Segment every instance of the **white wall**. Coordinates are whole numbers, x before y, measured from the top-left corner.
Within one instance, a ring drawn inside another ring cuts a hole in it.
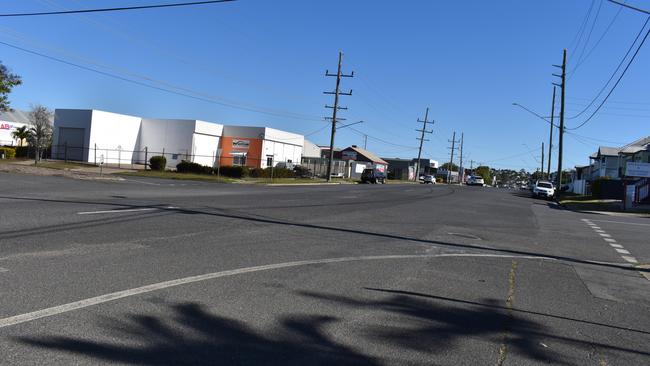
[[[140,134],[141,136],[139,144],[141,151],[146,147],[148,159],[154,156],[165,154],[168,169],[173,169],[182,160],[186,160],[192,153],[192,147],[195,124],[195,120],[163,119],[143,119]]]
[[[214,166],[214,156],[218,148],[223,129],[223,125],[204,121],[175,119],[143,119],[141,128],[139,146],[142,151],[146,146],[148,158],[152,156],[165,154],[168,169],[173,169],[183,160],[189,160],[203,165]]]
[[[263,153],[261,167],[266,169],[266,155],[274,155],[274,164],[281,162],[286,162],[290,159],[293,164],[300,164],[302,155],[304,140],[304,136],[270,128],[265,128],[264,139],[262,149]]]
[[[102,111],[93,110],[90,131],[88,162],[99,161],[99,157],[104,154],[104,163],[109,164],[118,164],[116,163],[130,164],[138,155],[136,151],[139,147],[137,145],[141,122],[141,117],[130,116]],[[98,147],[95,153],[95,145]]]

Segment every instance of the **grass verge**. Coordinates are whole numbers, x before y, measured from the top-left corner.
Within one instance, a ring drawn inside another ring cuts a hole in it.
[[[181,173],[169,171],[154,171],[148,170],[146,171],[124,172],[120,172],[119,175],[128,176],[147,177],[152,178],[169,179],[182,180],[203,181],[217,183],[229,183],[237,182],[241,181],[236,179],[225,177],[220,177],[213,175],[209,175],[186,173]]]
[[[64,170],[70,169],[81,168],[95,167],[97,166],[92,164],[76,163],[71,162],[65,163],[67,162],[51,161],[42,161],[37,164],[31,164],[32,166],[51,169]]]

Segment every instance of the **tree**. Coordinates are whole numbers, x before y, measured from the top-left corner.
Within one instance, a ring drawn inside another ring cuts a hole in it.
[[[0,112],[12,111],[9,104],[8,95],[11,91],[13,87],[20,85],[22,82],[21,78],[17,75],[10,73],[7,67],[0,62]]]
[[[51,122],[53,114],[49,109],[41,105],[34,105],[29,113],[29,119],[32,125],[29,138],[30,142],[30,145],[34,146],[35,150],[35,163],[39,162],[41,158],[42,151],[51,145],[52,131],[52,126]]]
[[[459,170],[459,169],[458,165],[452,163],[451,165],[451,169],[449,169],[450,165],[450,163],[448,162],[443,164],[439,167],[442,169],[450,171],[448,170],[450,170],[455,172]]]
[[[475,173],[476,175],[480,175],[484,180],[486,184],[491,184],[487,182],[491,182],[490,172],[490,168],[487,166],[480,166],[475,169]]]
[[[19,142],[19,146],[22,147],[23,143],[24,140],[28,139],[30,135],[30,130],[27,128],[29,127],[25,125],[15,129],[11,134],[12,138],[17,139]]]

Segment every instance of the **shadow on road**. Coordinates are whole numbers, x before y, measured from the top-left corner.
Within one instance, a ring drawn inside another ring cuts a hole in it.
[[[78,338],[53,336],[49,337],[17,338],[18,342],[33,346],[77,354],[105,361],[144,365],[333,365],[378,365],[377,361],[329,338],[323,330],[329,323],[337,322],[336,318],[320,315],[287,317],[280,319],[280,326],[270,334],[262,334],[240,321],[209,313],[198,303],[171,304],[173,315],[171,319],[146,315],[129,315],[126,320],[115,320],[105,328],[117,339],[135,340],[130,344],[106,343]]]
[[[211,364],[215,365],[378,365],[387,362],[363,351],[363,344],[378,345],[393,361],[408,358],[407,352],[415,352],[417,358],[431,361],[436,357],[446,357],[452,352],[462,352],[467,342],[479,339],[494,345],[494,354],[484,356],[496,358],[497,350],[505,345],[506,352],[539,362],[565,364],[577,355],[563,355],[540,344],[551,340],[587,351],[595,347],[637,355],[650,356],[645,352],[596,342],[592,339],[584,340],[556,335],[547,327],[516,312],[508,312],[497,299],[485,299],[480,303],[472,303],[406,291],[366,288],[384,296],[380,298],[353,297],[300,290],[297,295],[335,304],[346,309],[340,314],[356,314],[360,309],[366,314],[361,321],[324,315],[282,315],[276,319],[278,326],[268,331],[258,331],[241,321],[213,314],[197,303],[170,304],[172,316],[128,315],[125,320],[111,319],[101,325],[115,342],[56,336],[18,337],[13,340],[26,345],[85,356],[102,361],[147,365]],[[335,340],[328,331],[339,330],[339,340]],[[345,344],[352,339],[355,345]],[[462,360],[463,354],[456,354]]]

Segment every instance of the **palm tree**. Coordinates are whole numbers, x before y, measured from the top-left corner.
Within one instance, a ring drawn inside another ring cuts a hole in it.
[[[11,134],[12,137],[19,140],[19,146],[22,147],[23,141],[24,140],[29,138],[31,133],[27,126],[23,124],[23,126],[16,128]]]

